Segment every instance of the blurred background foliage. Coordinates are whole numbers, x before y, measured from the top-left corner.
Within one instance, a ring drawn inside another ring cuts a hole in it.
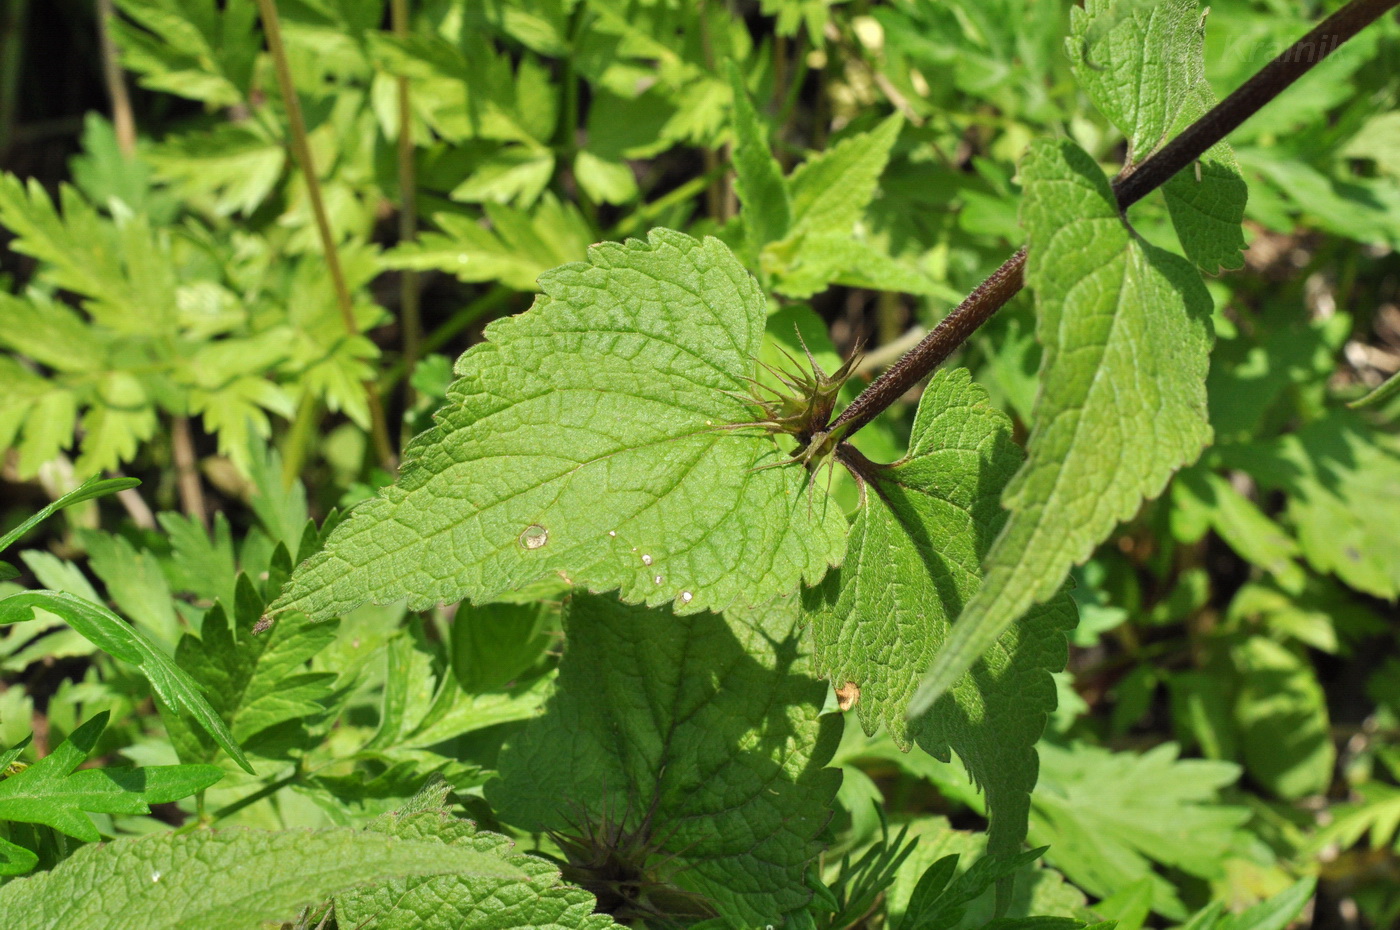
[[[306,180],[287,150],[287,118],[251,0],[118,0],[104,34],[101,0],[8,0],[0,23],[0,436],[4,527],[98,471],[141,477],[119,506],[84,504],[31,537],[9,591],[39,584],[108,603],[210,679],[242,681],[221,708],[249,752],[287,766],[273,782],[231,771],[201,802],[214,821],[274,827],[348,822],[393,807],[434,772],[446,776],[473,815],[493,823],[480,793],[502,740],[544,700],[557,650],[557,610],[505,605],[482,618],[365,607],[339,623],[255,643],[245,634],[320,520],[364,498],[392,474],[370,439],[374,404],[383,402],[395,443],[425,427],[444,398],[453,360],[491,319],[528,308],[539,272],[582,257],[588,244],[666,226],[729,241],[772,294],[771,350],[799,348],[795,330],[829,370],[858,345],[866,350],[851,391],[910,346],[1019,244],[1017,162],[1031,139],[1066,134],[1115,171],[1125,143],[1076,90],[1063,49],[1070,4],[1056,0],[421,0],[400,32],[379,0],[281,0],[279,7],[317,174],[353,300],[349,331],[314,227]],[[1081,618],[1041,761],[1030,840],[1051,850],[1024,890],[1038,914],[1083,914],[1087,900],[1122,926],[1175,925],[1211,901],[1242,908],[1317,875],[1312,927],[1390,927],[1400,922],[1400,655],[1395,642],[1400,573],[1400,402],[1356,411],[1346,406],[1400,368],[1400,26],[1393,17],[1361,34],[1231,137],[1250,187],[1245,268],[1211,279],[1217,341],[1208,388],[1217,444],[1075,573]],[[185,758],[201,737],[162,726],[140,680],[53,619],[0,633],[0,751],[35,733],[28,757],[40,756],[100,710],[112,713],[95,754],[149,764]],[[828,876],[879,839],[884,821],[924,838],[895,876],[885,906],[898,917],[921,870],[949,850],[975,855],[983,805],[960,768],[864,735],[851,719],[837,759],[846,771]],[[1206,22],[1206,75],[1223,96],[1339,3],[1214,0]],[[1019,297],[973,338],[958,358],[1022,429],[1033,403],[1038,356],[1029,299]],[[793,217],[737,216],[728,61],[736,62],[795,194]],[[900,456],[914,406],[907,402],[861,433],[856,444],[881,462]],[[104,835],[149,832],[185,816],[172,805],[155,816],[97,815]],[[1129,217],[1143,237],[1175,245],[1161,200],[1148,198]],[[73,842],[34,826],[27,840],[51,865]]]

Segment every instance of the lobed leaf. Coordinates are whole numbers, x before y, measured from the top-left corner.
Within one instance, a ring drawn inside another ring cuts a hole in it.
[[[156,696],[167,705],[190,715],[246,772],[253,773],[250,764],[224,722],[210,705],[193,679],[143,633],[104,607],[67,593],[52,591],[26,591],[0,599],[0,625],[32,620],[36,608],[48,611],[67,621],[77,632],[115,658],[138,667],[149,681]]]
[[[206,765],[151,766],[135,769],[121,766],[75,770],[91,755],[110,715],[104,711],[81,725],[50,754],[17,773],[0,780],[0,820],[43,824],[82,841],[95,842],[101,835],[85,813],[148,814],[150,803],[164,803],[188,797],[218,782],[224,773],[218,767]]]
[[[738,66],[731,62],[729,66],[729,78],[733,94],[733,127],[736,138],[733,158],[735,173],[735,191],[744,207],[741,213],[747,246],[755,255],[769,242],[780,240],[785,236],[791,223],[792,210],[787,183],[778,162],[771,154],[764,127],[749,97]]]
[[[1032,810],[1031,843],[1050,845],[1046,860],[1064,871],[1071,881],[1100,898],[1148,877],[1153,887],[1153,910],[1177,921],[1186,915],[1172,884],[1152,871],[1152,861],[1207,879],[1223,875],[1221,850],[1230,847],[1235,830],[1250,817],[1248,808],[1221,804],[1217,793],[1238,778],[1240,769],[1232,763],[1207,760],[1178,760],[1178,747],[1167,743],[1142,754],[1116,753],[1081,743],[1067,748],[1045,743],[1040,749],[1043,770]]]
[[[1294,525],[1304,558],[1318,571],[1332,573],[1351,587],[1380,598],[1393,599],[1400,593],[1400,553],[1393,544],[1395,527],[1400,519],[1400,441],[1371,429],[1359,415],[1347,409],[1333,409],[1297,431],[1268,442],[1230,447],[1222,451],[1222,460],[1229,466],[1246,469],[1263,486],[1285,492],[1287,518]]]

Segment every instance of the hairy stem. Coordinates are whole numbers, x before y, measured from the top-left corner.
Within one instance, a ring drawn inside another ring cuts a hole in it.
[[[409,79],[404,75],[397,78],[398,116],[398,137],[397,144],[400,203],[398,230],[400,243],[412,242],[416,238],[417,224],[416,184],[410,88]],[[418,271],[404,268],[400,274],[400,323],[402,331],[402,348],[404,365],[409,372],[413,371],[421,355],[422,331],[419,278]],[[399,38],[407,38],[410,30],[408,0],[391,0],[392,33]],[[414,402],[414,392],[410,381],[406,379],[403,393],[405,409],[411,409]]]
[[[274,0],[256,0],[279,86],[287,112],[293,154],[303,175],[327,266],[334,288],[338,306],[347,333],[352,337],[361,335],[353,314],[353,303],[330,226],[299,100],[294,86],[289,62],[280,31],[280,24]],[[393,470],[397,461],[389,435],[386,417],[376,382],[368,378],[363,384],[370,416],[372,439],[380,462],[386,469]]]
[[[1120,208],[1124,210],[1173,177],[1361,30],[1399,4],[1400,0],[1353,0],[1275,58],[1228,97],[1130,172],[1117,177],[1113,186]],[[874,381],[838,417],[831,428],[846,426],[846,438],[861,429],[941,364],[1022,288],[1026,254],[1023,247],[966,297],[923,341]]]

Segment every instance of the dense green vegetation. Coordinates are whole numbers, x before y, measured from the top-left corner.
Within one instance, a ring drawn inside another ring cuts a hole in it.
[[[1129,177],[1341,3],[1165,0],[413,0],[12,0],[0,14],[0,551],[0,918],[30,927],[735,928],[1386,928],[1400,923],[1400,390],[1400,49],[1400,20],[1376,0],[1356,37],[1293,48],[1284,57],[1315,67],[1147,196],[1123,194]],[[950,362],[917,369],[917,390],[863,390],[916,346],[969,295],[987,322],[949,338]],[[87,49],[88,73],[48,52]]]

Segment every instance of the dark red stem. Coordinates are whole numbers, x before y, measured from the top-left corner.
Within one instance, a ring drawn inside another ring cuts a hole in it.
[[[1120,209],[1125,210],[1188,166],[1340,46],[1397,5],[1400,0],[1353,0],[1290,46],[1224,100],[1130,172],[1115,179],[1114,188]],[[875,380],[841,413],[831,428],[846,427],[846,438],[858,431],[929,375],[1022,288],[1026,253],[1023,247],[967,296],[932,332]]]

